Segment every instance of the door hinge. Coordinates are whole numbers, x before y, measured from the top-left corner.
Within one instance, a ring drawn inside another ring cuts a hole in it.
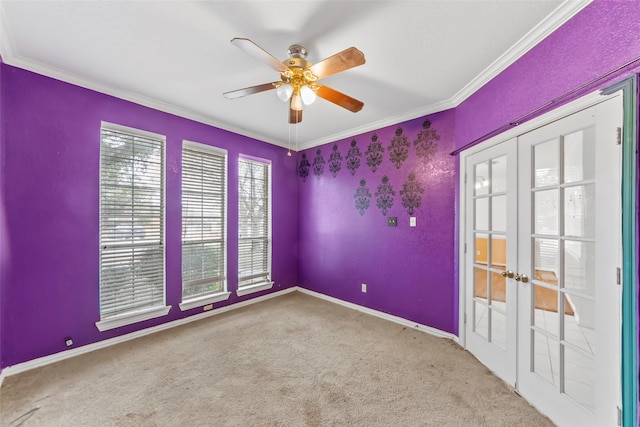
[[[466,185],[467,181],[467,173],[465,173],[464,176],[464,182]]]
[[[617,424],[618,426],[622,426],[622,412],[620,407],[618,405],[617,410]]]
[[[464,252],[466,255],[467,251],[467,245],[465,242],[464,247]]]
[[[622,272],[620,267],[617,267],[616,270],[616,283],[617,285],[621,285],[621,280]]]
[[[466,325],[467,321],[467,315],[468,314],[464,313],[464,322]]]
[[[622,129],[621,127],[617,127],[617,141],[616,139],[617,145],[621,145],[622,143]]]

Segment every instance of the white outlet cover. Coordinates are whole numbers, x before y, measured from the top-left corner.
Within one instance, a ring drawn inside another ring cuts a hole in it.
[[[416,227],[416,217],[410,217],[410,227]]]
[[[367,285],[363,283],[361,286],[362,292],[365,293],[367,292]]]

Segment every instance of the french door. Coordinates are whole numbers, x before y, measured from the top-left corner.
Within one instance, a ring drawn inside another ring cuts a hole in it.
[[[614,97],[465,158],[466,185],[465,326],[466,347],[480,360],[559,426],[617,426],[617,409],[620,403],[620,288],[617,284],[621,257],[620,148],[616,143],[617,128],[622,125],[621,97]]]

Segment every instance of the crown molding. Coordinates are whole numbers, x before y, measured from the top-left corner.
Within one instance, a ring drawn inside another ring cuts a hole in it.
[[[313,140],[305,142],[298,142],[298,151],[307,149],[333,142],[349,138],[368,132],[380,129],[385,127],[394,125],[428,115],[447,110],[455,106],[450,99],[433,104],[430,104],[424,107],[399,115],[388,117],[384,119],[361,126],[349,129],[349,130]]]
[[[305,142],[298,142],[298,151],[307,149],[348,138],[364,133],[456,107],[488,82],[499,74],[592,2],[592,0],[566,0],[541,22],[471,81],[449,99],[406,113],[390,117],[338,133]],[[131,91],[122,90],[108,85],[100,84],[82,77],[42,63],[21,57],[16,54],[0,1],[0,54],[4,63],[85,88],[112,96],[147,107],[178,116],[243,136],[284,148],[288,148],[287,142],[271,138],[214,120],[210,117],[195,112],[191,110]]]
[[[502,55],[497,59],[453,96],[450,100],[454,107],[456,107],[487,83],[506,69],[570,19],[590,4],[593,0],[565,0],[562,4],[557,7],[553,12],[526,34]]]

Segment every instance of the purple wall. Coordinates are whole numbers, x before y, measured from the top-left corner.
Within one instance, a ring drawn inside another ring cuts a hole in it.
[[[426,161],[418,157],[415,142],[426,118],[417,119],[375,131],[384,149],[382,162],[375,172],[367,163],[366,151],[372,140],[373,132],[336,142],[337,148],[343,159],[341,168],[334,178],[330,170],[329,160],[334,147],[333,143],[311,149],[299,154],[298,162],[304,154],[312,165],[305,181],[299,176],[300,221],[299,226],[301,262],[299,266],[301,285],[311,290],[398,316],[448,332],[456,332],[457,322],[455,307],[453,272],[454,244],[454,158],[448,154],[453,149],[454,115],[452,110],[427,117],[439,138],[433,157]],[[413,214],[417,219],[417,227],[410,228],[408,208],[403,207],[400,191],[412,171],[424,191],[420,205]],[[385,216],[377,206],[375,193],[386,175],[395,192],[393,204]],[[398,168],[390,159],[390,147],[399,127],[410,145],[407,149],[407,158]],[[356,208],[354,196],[363,178],[372,196],[369,207],[362,216]],[[354,138],[361,152],[360,166],[352,176],[346,165],[346,156]],[[313,171],[313,164],[319,149],[325,161],[323,174],[316,176]],[[387,226],[387,217],[398,217],[398,227]],[[361,283],[367,283],[367,293],[361,293]]]
[[[297,229],[290,226],[297,223],[298,186],[294,158],[288,157],[284,149],[65,83],[2,64],[2,99],[11,109],[5,109],[2,145],[4,163],[1,175],[4,183],[3,204],[8,233],[2,239],[7,243],[6,254],[12,261],[3,267],[0,305],[2,312],[1,367],[8,366],[65,350],[64,337],[72,336],[77,347],[197,313],[202,309],[183,312],[177,306],[181,298],[181,145],[183,138],[228,149],[229,179],[228,218],[237,218],[237,160],[240,153],[271,159],[273,166],[273,264],[274,291],[298,284],[296,244],[298,240]],[[166,267],[167,303],[174,306],[167,316],[100,333],[94,324],[99,318],[99,239],[99,146],[101,120],[166,135]],[[228,223],[228,261],[229,291],[237,288],[237,223],[231,219]],[[214,307],[226,305],[256,296],[237,297],[232,293],[231,299]]]
[[[5,247],[6,243],[5,214],[4,193],[4,175],[2,172],[4,169],[4,99],[3,95],[4,91],[4,65],[0,56],[0,370],[2,369],[3,339],[4,332],[3,331],[3,300],[5,276],[5,272],[8,260],[6,257]]]
[[[640,4],[636,1],[626,1],[596,0],[573,18],[467,99],[456,108],[455,148],[461,147],[571,91],[575,90],[640,56]],[[640,63],[609,76],[565,99],[567,101],[598,89],[640,70]]]

